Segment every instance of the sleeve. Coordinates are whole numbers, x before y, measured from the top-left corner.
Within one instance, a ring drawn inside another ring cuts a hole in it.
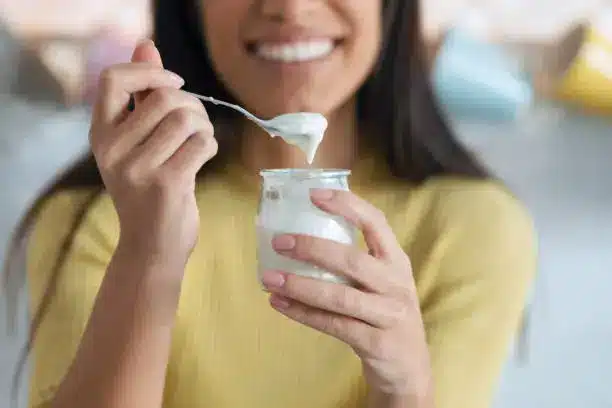
[[[534,227],[529,216],[520,203],[501,187],[488,185],[472,189],[446,191],[439,195],[434,218],[431,223],[436,230],[426,258],[418,272],[417,285],[420,289],[421,305],[432,361],[436,393],[436,408],[487,408],[491,406],[501,371],[508,355],[513,338],[520,326],[528,292],[536,270],[537,248]]]
[[[31,315],[35,315],[51,282],[54,266],[61,258],[63,243],[69,240],[71,244],[66,252],[57,277],[54,291],[43,318],[36,332],[33,346],[31,351],[33,360],[30,370],[29,395],[29,408],[47,407],[71,364],[79,344],[98,290],[116,244],[114,237],[118,230],[110,200],[99,198],[93,201],[84,194],[63,193],[50,199],[43,208],[36,221],[29,241],[27,263]],[[75,231],[73,227],[81,211],[86,211]]]

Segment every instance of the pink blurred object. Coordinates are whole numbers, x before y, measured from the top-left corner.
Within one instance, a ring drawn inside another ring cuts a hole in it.
[[[98,81],[100,73],[106,68],[117,63],[129,62],[134,48],[139,40],[126,35],[114,28],[105,28],[91,38],[85,51],[85,66],[84,99],[86,103],[93,103],[97,93]]]

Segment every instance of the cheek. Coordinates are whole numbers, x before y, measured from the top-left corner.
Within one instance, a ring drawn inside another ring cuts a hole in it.
[[[230,1],[208,0],[201,13],[203,22],[205,40],[207,45],[208,52],[217,70],[223,71],[223,67],[232,64],[232,60],[236,58],[238,40],[240,28],[238,22],[239,9]]]
[[[360,27],[356,30],[354,35],[350,42],[347,50],[348,54],[347,69],[356,70],[360,70],[364,76],[370,73],[379,56],[381,48],[381,44],[380,24],[372,18],[369,18],[374,21],[363,21]]]
[[[353,45],[361,52],[363,58],[367,58],[374,59],[378,56],[380,49],[382,26],[382,7],[380,1],[372,1],[356,2],[350,1],[350,7],[346,12],[350,18],[352,27],[355,34]]]
[[[357,2],[351,2],[352,9],[345,11],[350,16],[353,29],[353,35],[347,45],[345,61],[345,72],[352,75],[344,75],[345,81],[352,81],[354,87],[359,87],[366,79],[371,72],[378,59],[381,48],[381,10],[377,2],[369,1],[358,2],[364,8],[356,8]]]

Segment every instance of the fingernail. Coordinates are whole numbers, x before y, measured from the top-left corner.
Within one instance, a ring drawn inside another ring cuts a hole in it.
[[[294,248],[296,243],[295,238],[290,235],[278,235],[273,238],[272,243],[273,248],[280,251],[285,251],[290,250]]]
[[[289,300],[280,296],[273,294],[270,298],[270,303],[275,309],[279,309],[282,310],[287,309],[290,305],[290,304]]]
[[[275,271],[265,271],[262,277],[262,282],[266,287],[271,288],[279,288],[284,285],[286,280],[284,275],[282,273]]]
[[[185,80],[182,77],[175,73],[171,71],[167,70],[165,70],[166,72],[172,79],[177,85],[182,86],[185,84]]]
[[[325,200],[329,200],[333,197],[334,193],[334,191],[330,189],[311,189],[311,197],[312,199],[324,201]]]

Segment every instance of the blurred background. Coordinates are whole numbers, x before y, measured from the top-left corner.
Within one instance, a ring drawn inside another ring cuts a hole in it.
[[[495,408],[541,408],[612,407],[609,376],[612,371],[612,104],[612,1],[596,0],[423,0],[423,19],[434,90],[461,139],[528,205],[535,219],[540,238],[540,270],[531,301],[526,358],[510,355],[498,392]],[[86,148],[89,119],[88,105],[94,94],[97,75],[104,66],[127,60],[134,44],[150,32],[148,0],[0,0],[0,248],[4,248],[16,221],[41,188]],[[0,406],[9,406],[10,381],[18,353],[26,338],[26,310],[23,296],[15,335],[9,337],[5,322],[6,301],[0,302]]]

